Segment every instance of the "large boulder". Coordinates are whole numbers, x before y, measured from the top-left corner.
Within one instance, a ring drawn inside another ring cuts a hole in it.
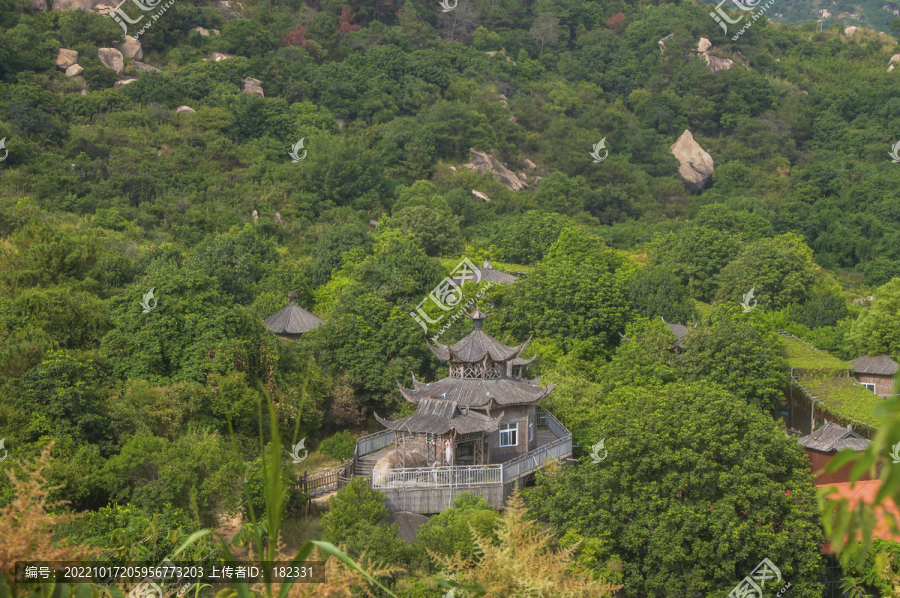
[[[698,42],[697,49],[686,54],[685,57],[698,56],[702,57],[706,62],[708,71],[715,73],[732,70],[734,67],[734,63],[732,60],[709,55],[708,52],[712,47],[711,42],[706,38],[701,37]]]
[[[100,60],[106,67],[114,70],[117,74],[121,74],[124,68],[124,58],[122,54],[119,50],[112,48],[100,48],[98,51],[98,56]]]
[[[145,64],[139,61],[133,61],[132,64],[135,69],[142,71],[148,71],[163,72],[160,68]]]
[[[84,71],[83,67],[77,64],[74,64],[66,69],[65,74],[68,77],[76,77],[82,74]]]
[[[491,201],[489,197],[485,194],[476,190],[472,190],[472,194],[475,198],[480,199],[487,202]]]
[[[209,30],[199,26],[195,26],[197,27],[192,28],[192,31],[196,31],[202,36],[208,36],[210,35]]]
[[[704,54],[704,57],[707,63],[707,70],[711,72],[716,73],[733,70],[734,66],[734,62],[732,60]]]
[[[125,57],[131,58],[138,61],[143,58],[141,43],[133,37],[129,35],[124,36],[125,41],[119,49]]]
[[[508,169],[494,157],[485,152],[470,148],[473,159],[471,163],[465,165],[466,167],[479,173],[480,174],[491,173],[496,180],[505,184],[511,190],[516,191],[528,188],[528,185],[519,179],[514,172]]]
[[[68,68],[77,63],[79,56],[77,51],[61,48],[58,52],[55,62],[58,68],[65,72]]]
[[[204,58],[203,61],[212,60],[218,62],[222,60],[229,59],[236,56],[232,54],[228,54],[217,52],[212,52],[208,58]]]
[[[114,83],[114,88],[119,88],[134,82],[138,80],[135,78],[129,78],[127,79],[119,80]]]
[[[416,542],[418,528],[429,521],[428,517],[420,514],[404,511],[398,511],[386,517],[378,522],[380,526],[388,526],[394,524],[398,524],[397,534],[397,538],[402,539],[408,546]]]
[[[704,188],[711,178],[714,171],[714,163],[712,157],[700,147],[693,137],[690,131],[686,130],[670,148],[670,150],[680,163],[679,173],[684,182],[686,188],[692,191],[699,191]]]
[[[856,32],[859,28],[855,26],[851,26],[846,28],[845,27],[844,34],[846,37],[853,37]]]
[[[530,169],[535,169],[537,168],[535,164],[531,161],[529,159],[525,159],[524,162],[525,166]]]
[[[256,94],[262,97],[265,97],[264,94],[261,81],[252,77],[248,77],[243,80],[243,89],[244,93],[252,94]]]
[[[47,0],[31,0],[30,2],[33,9],[38,10],[44,12],[48,11],[49,6]]]
[[[194,109],[188,106],[184,105],[181,106],[180,106],[176,109],[176,113],[183,113],[192,114],[196,112]]]

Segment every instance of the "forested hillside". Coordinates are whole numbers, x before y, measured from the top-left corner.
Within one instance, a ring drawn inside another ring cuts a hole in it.
[[[54,527],[53,541],[111,551],[121,558],[160,560],[196,529],[245,524],[264,508],[265,446],[282,455],[304,438],[310,460],[283,468],[292,486],[303,471],[337,465],[353,453],[355,437],[383,429],[374,418],[412,414],[396,385],[444,378],[448,371],[427,346],[437,331],[410,316],[463,258],[520,277],[517,283],[491,286],[479,301],[488,334],[517,345],[531,337],[529,376],[558,386],[544,404],[574,435],[582,463],[541,478],[524,503],[500,516],[484,502],[464,497],[424,526],[411,547],[378,522],[387,514],[378,493],[356,482],[340,493],[325,517],[301,517],[309,497],[293,489],[286,497],[287,545],[320,538],[386,570],[381,579],[398,597],[441,596],[431,575],[490,586],[463,558],[478,554],[498,572],[516,569],[508,554],[477,551],[469,525],[486,541],[545,547],[559,560],[521,551],[549,569],[493,595],[530,596],[543,577],[573,584],[572,596],[600,596],[619,585],[626,596],[724,595],[765,556],[780,566],[794,598],[820,596],[823,536],[808,461],[776,416],[789,378],[777,330],[786,330],[845,361],[866,354],[900,356],[900,168],[888,153],[900,139],[900,70],[888,69],[898,40],[875,31],[757,21],[740,35],[709,17],[712,6],[697,2],[460,0],[451,10],[423,1],[177,0],[155,19],[129,3],[123,10],[140,24],[118,23],[98,10],[46,8],[41,0],[0,0],[0,272],[0,435],[9,454],[0,469],[11,473],[52,446],[44,462],[54,513],[82,514]],[[262,322],[288,305],[288,293],[325,323],[293,340],[276,337]],[[10,531],[21,486],[1,477],[0,496]],[[588,449],[603,437],[613,456],[604,467],[589,469]],[[677,355],[663,319],[695,327]],[[471,320],[460,317],[438,340],[452,344],[473,330]],[[359,595],[360,578],[334,576],[345,595]],[[201,543],[209,559],[221,557],[218,546]],[[435,319],[444,313],[428,301],[422,311]]]

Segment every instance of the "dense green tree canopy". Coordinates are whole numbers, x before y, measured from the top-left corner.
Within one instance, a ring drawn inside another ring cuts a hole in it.
[[[598,464],[587,457],[567,472],[543,477],[529,498],[537,514],[571,537],[598,540],[593,566],[600,569],[612,558],[620,560],[627,594],[667,597],[673,592],[728,592],[755,567],[761,554],[791,574],[792,589],[817,588],[821,568],[819,550],[823,540],[818,524],[818,513],[807,460],[799,445],[767,416],[717,385],[708,383],[615,390],[594,411],[592,439],[604,439],[608,457]]]

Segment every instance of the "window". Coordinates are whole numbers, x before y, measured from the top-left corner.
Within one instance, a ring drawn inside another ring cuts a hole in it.
[[[511,423],[509,424],[500,424],[500,447],[517,446],[517,423]]]
[[[535,440],[534,439],[534,427],[533,416],[529,416],[528,420],[529,432],[529,441]]]
[[[866,383],[861,384],[866,387],[866,388],[870,390],[874,393],[876,392],[875,385],[876,384]]]

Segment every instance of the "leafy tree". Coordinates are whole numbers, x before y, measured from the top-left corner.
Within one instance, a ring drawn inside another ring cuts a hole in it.
[[[315,285],[321,285],[330,279],[332,271],[340,268],[343,262],[342,256],[345,252],[355,248],[360,248],[366,253],[372,253],[373,239],[364,227],[356,223],[349,223],[326,228],[311,252],[314,260],[312,277]]]
[[[776,334],[752,317],[747,317],[737,305],[726,305],[712,310],[705,318],[704,324],[687,335],[683,341],[685,351],[678,364],[684,378],[689,381],[709,380],[721,385],[734,394],[763,409],[773,409],[783,397],[783,390],[788,382],[788,366],[779,353],[780,342]]]
[[[609,225],[627,220],[629,218],[636,218],[640,215],[640,211],[633,204],[627,193],[611,185],[607,185],[597,189],[584,191],[583,200],[584,209],[592,215],[596,217],[604,224]],[[542,188],[545,181],[541,181]]]
[[[512,286],[509,295],[507,321],[516,335],[523,339],[532,334],[542,337],[551,337],[564,346],[573,339],[596,338],[610,343],[632,317],[630,304],[625,291],[631,273],[623,258],[605,246],[602,240],[570,228],[564,230],[545,258],[526,279]]]
[[[664,318],[671,323],[686,323],[696,318],[696,312],[693,300],[689,296],[686,288],[675,274],[668,270],[659,266],[651,266],[638,270],[629,285],[628,290],[632,308],[637,315],[650,319]]]
[[[218,433],[193,428],[172,443],[162,438],[144,435],[137,435],[129,439],[122,448],[121,452],[108,460],[100,474],[114,502],[131,503],[150,512],[160,512],[169,504],[187,510],[196,508],[202,523],[209,525],[220,510],[234,510],[237,505],[238,492],[235,482],[240,477],[240,464],[234,463],[232,452]]]
[[[417,548],[448,557],[456,555],[462,558],[469,558],[477,551],[474,534],[484,538],[492,538],[499,518],[495,509],[482,497],[466,492],[455,499],[452,507],[434,516],[419,528],[416,539]]]
[[[222,291],[228,294],[237,303],[244,305],[251,303],[257,285],[269,268],[273,267],[277,261],[278,257],[273,241],[262,236],[249,224],[239,231],[234,231],[208,239],[194,251],[193,255],[188,259],[187,266],[208,274],[216,279]]]
[[[859,316],[852,324],[850,330],[844,338],[849,351],[855,355],[867,354],[871,355],[888,354],[896,357],[900,356],[900,322],[897,317],[900,306],[900,278],[895,278],[875,291],[876,299],[868,309],[862,311]]]
[[[101,344],[102,352],[110,357],[113,371],[117,377],[158,381],[162,378],[171,378],[176,381],[205,381],[210,373],[224,374],[239,368],[254,376],[263,376],[270,343],[274,342],[260,320],[222,294],[216,280],[192,268],[181,268],[165,263],[152,271],[140,288],[132,287],[124,294],[110,300],[109,310],[116,327],[104,337]],[[142,296],[154,287],[156,306],[150,313],[143,313],[141,306]]]
[[[322,518],[324,529],[323,540],[334,544],[343,545],[351,556],[359,559],[364,552],[370,559],[386,562],[397,562],[403,559],[406,551],[404,542],[397,537],[398,524],[383,526],[378,523],[388,515],[383,494],[376,490],[369,488],[365,478],[357,477],[331,498],[328,512]]]
[[[274,40],[271,33],[262,25],[256,21],[243,19],[235,19],[229,21],[222,27],[221,36],[229,51],[241,56],[250,57],[264,55],[274,49]]]
[[[399,396],[396,385],[398,380],[407,380],[411,371],[421,376],[427,372],[430,359],[421,329],[409,315],[412,308],[402,309],[373,294],[362,294],[345,297],[326,322],[306,335],[319,356],[319,363],[334,375],[347,375],[349,383],[360,399],[365,398],[365,404],[380,409],[393,407],[394,397]]]
[[[570,178],[562,172],[554,172],[542,180],[539,188],[535,194],[536,203],[545,211],[571,215],[580,212],[584,206],[581,187],[585,182],[583,177]]]
[[[250,506],[252,503],[252,512],[259,518],[265,511],[265,498],[264,487],[265,481],[262,458],[258,458],[245,466],[245,491],[242,495],[242,511],[245,519],[251,520],[251,511]],[[303,508],[309,500],[309,496],[304,494],[298,489],[299,479],[293,474],[287,461],[284,461],[283,476],[287,483],[287,494],[284,501],[283,507],[285,515],[297,517],[301,515]]]
[[[40,364],[27,372],[14,384],[10,403],[25,418],[38,425],[41,417],[52,423],[54,433],[61,436],[68,434],[80,442],[90,441],[98,444],[106,440],[105,432],[107,428],[105,399],[108,391],[104,384],[108,375],[106,364],[93,353],[73,351],[51,351]],[[32,428],[31,433],[40,434],[41,430]]]
[[[413,235],[418,241],[422,248],[429,256],[448,255],[457,254],[462,248],[458,223],[460,219],[445,212],[435,210],[425,206],[414,206],[401,209],[391,220],[391,227],[398,229],[404,233]]]
[[[792,571],[792,589],[812,593],[819,590],[821,533],[808,460],[794,438],[786,437],[782,425],[710,381],[700,383],[616,389],[596,409],[591,438],[604,438],[609,457],[599,465],[586,460],[564,472],[539,476],[538,485],[528,496],[534,514],[553,525],[557,534],[592,539],[590,561],[598,572],[620,558],[626,593],[660,598],[676,592],[727,592],[755,566],[761,553],[784,570]]]
[[[536,211],[529,211],[523,215],[507,222],[503,228],[492,238],[492,242],[503,249],[504,257],[508,262],[527,265],[539,262],[550,247],[557,239],[563,228],[569,223],[568,219],[557,214],[546,214]]]
[[[701,208],[693,221],[694,225],[729,233],[738,236],[746,241],[754,241],[766,237],[771,237],[774,233],[771,223],[759,214],[733,210],[722,204],[709,204]]]
[[[718,277],[719,287],[716,298],[722,301],[729,300],[740,300],[749,290],[748,286],[754,288],[754,296],[763,307],[777,310],[792,304],[802,304],[808,299],[816,278],[803,255],[783,237],[772,239],[764,239],[747,246],[736,259],[723,268]]]
[[[405,208],[420,207],[427,207],[437,212],[448,213],[451,211],[448,204],[440,194],[436,186],[432,182],[421,180],[414,182],[411,186],[399,185],[395,191],[396,199],[392,207],[392,212],[396,213]]]
[[[728,233],[700,226],[689,226],[663,237],[656,238],[652,245],[652,256],[651,264],[661,266],[676,274],[687,286],[694,298],[707,302],[713,298],[717,286],[715,277],[740,251],[740,244],[737,238]]]

